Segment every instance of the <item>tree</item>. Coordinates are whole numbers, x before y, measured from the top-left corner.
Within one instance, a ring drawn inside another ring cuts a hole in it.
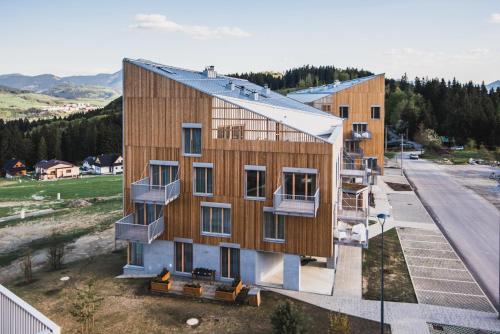
[[[273,333],[278,334],[298,334],[305,333],[308,321],[305,317],[296,307],[296,306],[289,301],[287,301],[278,305],[271,316],[271,321],[273,329]]]
[[[52,270],[56,270],[62,267],[63,260],[65,253],[65,244],[59,240],[59,236],[54,230],[51,235],[50,241],[50,245],[48,251],[47,258],[49,265]]]
[[[95,324],[95,314],[99,309],[101,305],[103,298],[99,296],[95,290],[95,286],[93,281],[91,281],[82,289],[75,289],[77,290],[74,301],[72,304],[72,308],[70,311],[71,315],[81,324],[81,333],[84,334],[93,333]]]
[[[47,145],[44,137],[42,136],[38,145],[37,154],[37,159],[38,161],[47,159]]]
[[[24,256],[21,266],[23,272],[25,283],[29,284],[30,283],[32,282],[32,267],[31,252],[29,249]]]

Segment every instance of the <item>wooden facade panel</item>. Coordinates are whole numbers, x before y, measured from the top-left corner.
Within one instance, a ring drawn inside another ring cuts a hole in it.
[[[333,205],[336,199],[334,174],[335,161],[332,157],[332,144],[320,142],[289,142],[262,140],[258,141],[218,139],[212,139],[212,97],[177,82],[148,71],[129,63],[124,63],[124,109],[125,127],[124,142],[125,214],[133,211],[130,199],[130,184],[149,175],[149,159],[179,161],[181,192],[180,197],[164,208],[166,227],[161,239],[172,240],[176,237],[189,238],[198,243],[217,245],[221,242],[238,243],[243,248],[328,257],[333,255]],[[285,244],[263,242],[263,206],[273,206],[273,193],[282,182],[282,167],[314,168],[319,170],[318,181],[321,203],[316,218],[308,218],[287,216],[285,220]],[[231,238],[201,236],[200,201],[230,203],[232,207],[231,212]],[[253,201],[244,199],[244,165],[266,165],[266,201]],[[214,197],[201,197],[193,195],[193,162],[208,162],[214,164],[213,177]],[[202,157],[187,157],[182,154],[182,125],[184,123],[202,123]]]

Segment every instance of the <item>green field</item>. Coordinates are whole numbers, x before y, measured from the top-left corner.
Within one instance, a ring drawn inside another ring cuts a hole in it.
[[[446,159],[450,160],[454,164],[466,164],[470,158],[475,159],[482,159],[486,161],[496,160],[500,160],[500,150],[495,151],[479,150],[463,150],[451,151],[435,152],[427,151],[420,156],[425,159],[438,161],[439,160]]]
[[[78,179],[65,179],[53,181],[37,181],[24,178],[19,182],[6,182],[0,183],[0,201],[29,200],[34,200],[33,196],[42,196],[44,200],[53,200],[57,199],[57,193],[61,193],[61,199],[93,198],[98,197],[107,197],[121,194],[122,188],[122,176],[96,176],[94,177],[86,177]]]

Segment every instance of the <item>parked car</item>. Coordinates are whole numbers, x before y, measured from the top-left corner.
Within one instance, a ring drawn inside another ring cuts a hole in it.
[[[414,153],[413,153],[409,155],[409,158],[412,160],[417,160],[419,159],[419,155]]]
[[[495,180],[500,181],[500,173],[498,172],[492,172],[489,177],[491,179]]]
[[[457,150],[456,151],[460,150],[464,150],[464,146],[454,146],[449,149],[453,150]]]

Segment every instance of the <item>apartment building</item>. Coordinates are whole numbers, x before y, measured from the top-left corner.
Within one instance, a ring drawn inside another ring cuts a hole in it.
[[[343,119],[244,80],[220,75],[211,66],[200,72],[167,66],[144,60],[124,59],[123,121],[124,136],[124,217],[115,224],[115,239],[128,241],[128,257],[123,274],[134,276],[157,274],[165,267],[175,275],[190,275],[194,268],[214,269],[218,280],[231,280],[238,276],[247,284],[272,285],[294,290],[301,290],[301,259],[305,256],[326,258],[326,266],[333,271],[336,253],[335,234],[338,244],[367,247],[366,215],[362,220],[359,212],[342,211],[338,204],[342,195],[341,170],[343,155]],[[345,183],[344,187],[350,186],[354,203],[362,205],[366,213],[366,203],[356,195],[367,187],[361,184]],[[349,225],[345,232],[337,230],[338,211],[348,218]]]

